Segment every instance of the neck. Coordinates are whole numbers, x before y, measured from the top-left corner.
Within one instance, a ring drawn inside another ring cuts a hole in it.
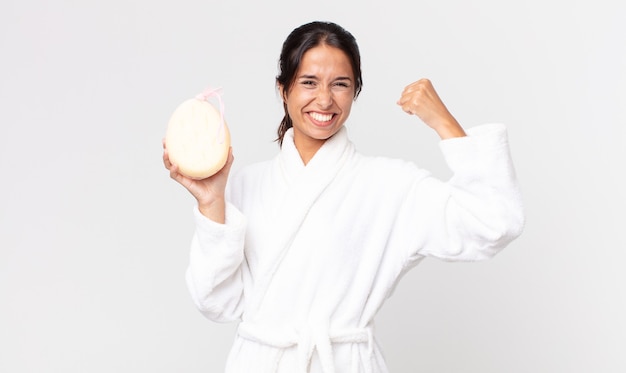
[[[318,140],[306,142],[298,141],[294,138],[294,143],[304,165],[307,165],[324,143],[327,140]]]

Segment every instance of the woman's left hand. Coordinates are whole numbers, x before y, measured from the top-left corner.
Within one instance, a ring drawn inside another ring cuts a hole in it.
[[[464,130],[448,110],[436,92],[430,80],[426,79],[420,79],[406,87],[397,103],[406,112],[411,115],[416,115],[427,125],[436,131],[442,139],[466,136]]]

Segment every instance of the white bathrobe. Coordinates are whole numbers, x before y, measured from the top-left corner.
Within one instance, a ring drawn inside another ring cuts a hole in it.
[[[374,317],[403,274],[427,256],[453,261],[476,261],[492,257],[521,233],[524,219],[520,194],[509,152],[505,126],[490,123],[470,129],[467,137],[444,140],[439,145],[454,176],[445,183],[409,162],[380,157],[367,157],[356,152],[344,128],[326,142],[305,167],[294,144],[292,129],[287,132],[280,153],[272,160],[245,167],[230,178],[227,192],[226,223],[222,225],[208,220],[195,209],[196,231],[192,242],[187,280],[192,298],[202,313],[211,320],[222,322],[240,321],[238,332],[226,365],[226,373],[388,372],[373,334]]]

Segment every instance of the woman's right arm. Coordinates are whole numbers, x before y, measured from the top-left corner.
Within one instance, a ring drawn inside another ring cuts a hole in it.
[[[244,216],[231,203],[226,203],[225,214],[225,224],[220,224],[206,218],[198,209],[194,209],[194,215],[196,227],[191,246],[189,264],[186,275],[187,286],[193,301],[202,314],[213,321],[222,322],[228,322],[240,319],[243,311],[243,273],[245,269],[244,242],[246,223]]]
[[[231,166],[234,160],[232,153],[232,147],[229,151],[227,161],[223,168],[214,175],[204,179],[198,180],[187,177],[179,172],[177,166],[170,161],[167,149],[165,145],[165,140],[163,140],[163,163],[170,173],[170,177],[187,189],[197,201],[199,211],[208,218],[218,223],[224,224],[225,220],[225,190]]]
[[[243,306],[242,296],[243,292],[242,267],[244,256],[245,218],[234,206],[226,202],[225,191],[230,169],[234,160],[231,149],[225,165],[219,172],[208,178],[200,180],[191,179],[178,172],[178,167],[170,162],[165,143],[163,141],[163,162],[171,177],[189,191],[197,201],[197,208],[194,208],[194,218],[196,227],[190,251],[190,260],[186,275],[187,285],[192,299],[200,311],[209,319],[220,322],[234,321],[240,318]]]

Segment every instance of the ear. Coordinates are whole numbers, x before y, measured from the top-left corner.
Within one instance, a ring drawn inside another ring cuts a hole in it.
[[[277,88],[279,92],[280,96],[284,103],[286,102],[287,98],[286,92],[283,85],[279,83],[277,83]]]

